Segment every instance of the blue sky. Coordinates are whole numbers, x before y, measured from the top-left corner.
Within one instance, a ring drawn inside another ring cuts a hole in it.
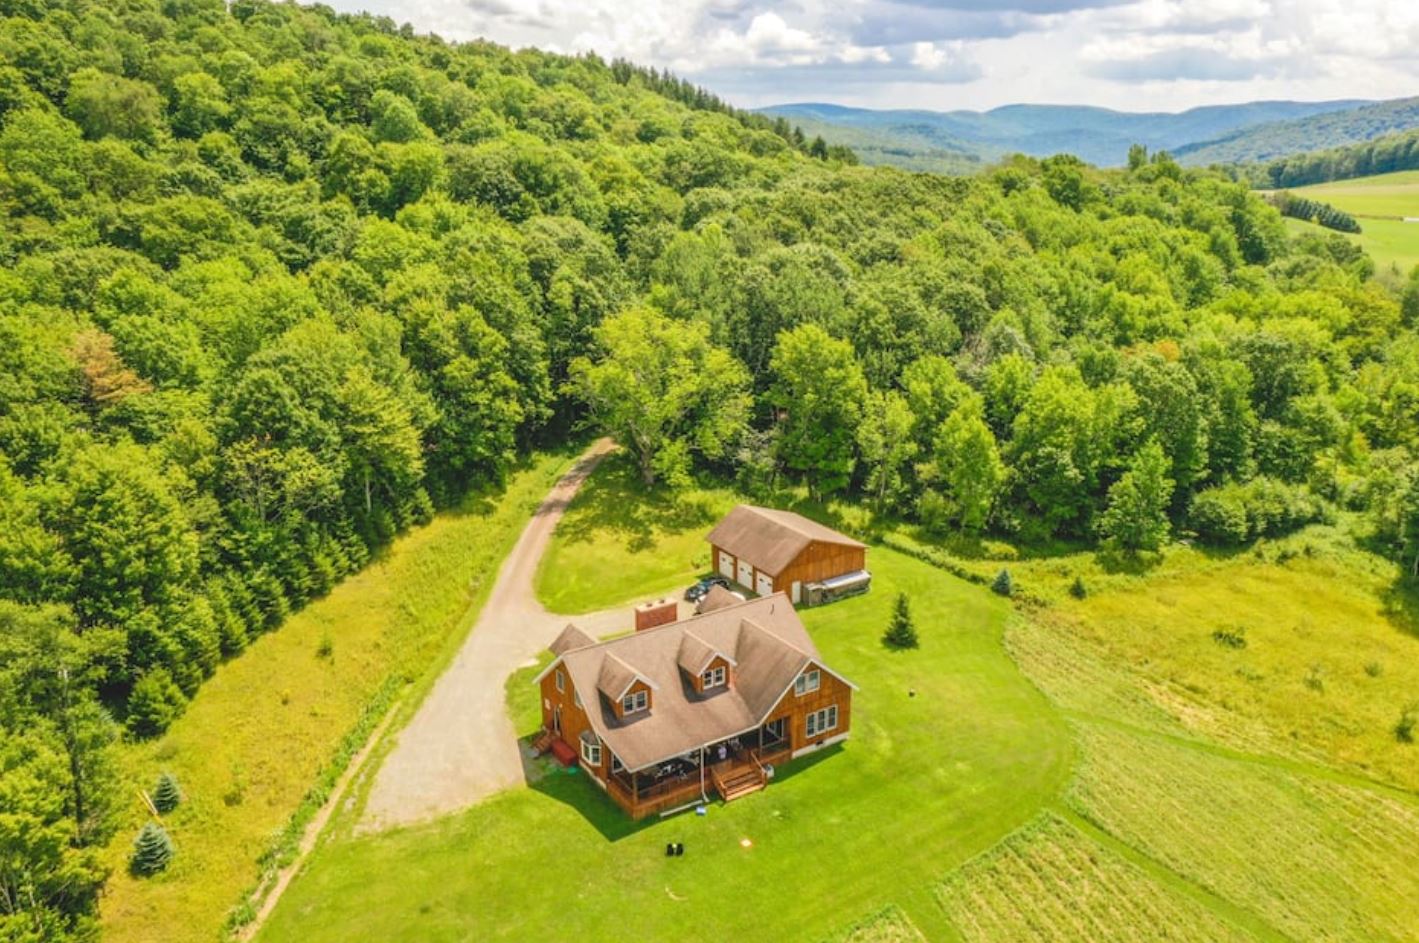
[[[325,0],[341,11],[367,10],[452,39],[487,38],[501,43],[570,52],[587,50],[671,69],[745,107],[810,100],[883,108],[982,109],[1015,102],[1082,103],[1128,110],[1177,110],[1198,105],[1264,99],[1388,98],[1419,94],[1419,0],[786,0]]]

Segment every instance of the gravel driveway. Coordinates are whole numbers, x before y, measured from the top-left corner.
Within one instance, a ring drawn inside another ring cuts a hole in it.
[[[602,458],[616,447],[610,439],[595,442],[557,483],[538,508],[502,566],[484,608],[452,664],[438,680],[383,762],[372,784],[359,829],[365,831],[403,825],[460,810],[493,793],[523,783],[523,769],[516,733],[505,706],[505,681],[514,671],[536,659],[571,618],[548,612],[535,598],[534,581],[538,564],[568,503]],[[598,637],[631,628],[633,605],[575,617],[576,625]]]

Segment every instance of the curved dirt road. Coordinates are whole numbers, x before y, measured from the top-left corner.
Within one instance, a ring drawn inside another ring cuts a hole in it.
[[[548,612],[535,598],[534,581],[538,564],[568,503],[597,464],[616,446],[604,438],[593,444],[557,483],[538,508],[502,566],[484,608],[452,664],[439,679],[376,773],[359,827],[363,831],[407,824],[462,809],[493,793],[523,782],[523,767],[516,733],[506,710],[505,683],[509,675],[542,652],[570,620],[595,637],[632,627],[631,605],[571,619]]]

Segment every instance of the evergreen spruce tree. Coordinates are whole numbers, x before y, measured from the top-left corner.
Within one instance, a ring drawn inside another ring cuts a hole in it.
[[[1001,596],[1010,597],[1013,593],[1013,582],[1009,570],[1003,568],[997,575],[991,585],[992,591]]]
[[[145,824],[134,843],[134,850],[130,860],[130,869],[135,875],[145,876],[155,874],[166,869],[174,854],[172,843],[165,829],[154,821]]]
[[[908,596],[904,593],[899,593],[895,600],[893,614],[888,628],[883,637],[884,643],[893,648],[917,648],[919,643],[917,633],[910,612]]]
[[[1077,599],[1084,599],[1087,595],[1087,589],[1082,577],[1076,576],[1070,588],[1070,595]]]
[[[176,808],[181,802],[181,793],[176,778],[170,773],[164,772],[160,776],[153,794],[153,804],[159,812],[165,814]]]

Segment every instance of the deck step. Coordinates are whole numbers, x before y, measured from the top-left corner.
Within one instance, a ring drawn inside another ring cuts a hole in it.
[[[736,786],[729,786],[720,793],[725,802],[729,802],[741,797],[764,789],[764,783],[759,780],[755,780]]]
[[[725,775],[716,774],[714,778],[717,789],[723,799],[727,802],[760,790],[764,788],[766,779],[761,769],[756,765],[731,771]]]

